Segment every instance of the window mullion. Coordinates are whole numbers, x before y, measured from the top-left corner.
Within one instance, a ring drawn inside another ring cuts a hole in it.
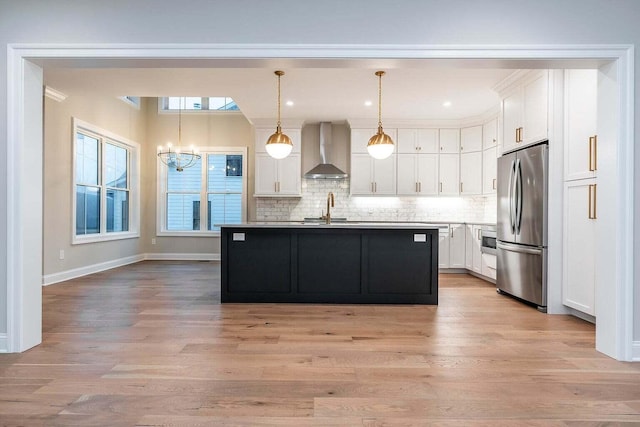
[[[208,230],[208,215],[207,217],[208,205],[207,193],[208,181],[207,182],[208,174],[208,153],[203,153],[201,160],[201,182],[200,201],[201,199],[200,208],[200,231]],[[203,229],[203,223],[207,223]]]
[[[104,164],[104,155],[105,147],[104,140],[101,136],[99,139],[98,161],[99,181],[98,186],[100,193],[100,234],[102,235],[106,234],[106,193],[105,176],[106,174]]]

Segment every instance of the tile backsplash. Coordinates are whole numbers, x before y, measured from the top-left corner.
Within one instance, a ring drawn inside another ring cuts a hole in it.
[[[256,198],[256,221],[295,221],[310,217],[319,217],[325,213],[328,193],[333,191],[335,198],[335,206],[331,210],[333,217],[343,217],[355,221],[427,221],[450,222],[484,222],[495,223],[497,215],[497,200],[495,195],[466,197],[376,197],[349,196],[349,180],[324,180],[302,179],[302,198]]]

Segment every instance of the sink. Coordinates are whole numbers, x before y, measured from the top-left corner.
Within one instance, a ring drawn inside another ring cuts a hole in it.
[[[304,218],[303,220],[303,224],[322,224],[326,223],[326,220],[322,218],[318,217],[312,217],[310,218]],[[348,222],[347,218],[341,217],[332,217],[331,219],[331,223],[337,222],[344,223]]]

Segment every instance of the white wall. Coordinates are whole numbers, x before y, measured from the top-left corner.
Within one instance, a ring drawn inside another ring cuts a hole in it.
[[[276,2],[266,2],[259,0],[231,1],[206,1],[186,0],[181,2],[145,0],[133,2],[122,0],[102,2],[51,1],[47,2],[0,0],[0,44],[4,53],[7,43],[284,43],[299,44],[328,43],[373,45],[382,44],[424,44],[454,47],[458,45],[597,44],[640,44],[637,18],[640,14],[640,2],[633,0],[540,0],[536,1],[490,0],[479,2],[460,0],[354,1],[331,0],[319,1],[284,0]],[[0,83],[0,149],[5,150],[7,146],[7,85]],[[6,164],[0,163],[0,206],[7,205]],[[640,218],[640,174],[635,175],[635,217]],[[635,227],[635,272],[640,268],[640,227]],[[0,208],[0,241],[6,241],[7,235],[5,210]],[[7,81],[7,55],[0,55],[0,82]],[[6,277],[6,246],[0,248],[0,277]],[[0,304],[0,332],[6,331],[4,298]],[[640,140],[640,109],[635,109],[635,140]],[[640,315],[635,320],[635,337],[640,340]],[[635,312],[640,314],[640,292],[635,293]],[[635,168],[640,171],[640,150],[635,151]],[[0,295],[6,295],[6,283],[0,281]],[[273,30],[273,21],[287,23]],[[640,73],[636,73],[635,85],[640,88]],[[374,21],[385,25],[370,25]]]

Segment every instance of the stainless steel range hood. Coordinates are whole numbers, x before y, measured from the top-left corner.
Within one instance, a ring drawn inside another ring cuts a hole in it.
[[[304,178],[317,179],[344,179],[348,177],[348,175],[334,165],[328,162],[332,142],[332,125],[328,122],[320,122],[320,155],[321,163],[310,170],[304,175]]]

